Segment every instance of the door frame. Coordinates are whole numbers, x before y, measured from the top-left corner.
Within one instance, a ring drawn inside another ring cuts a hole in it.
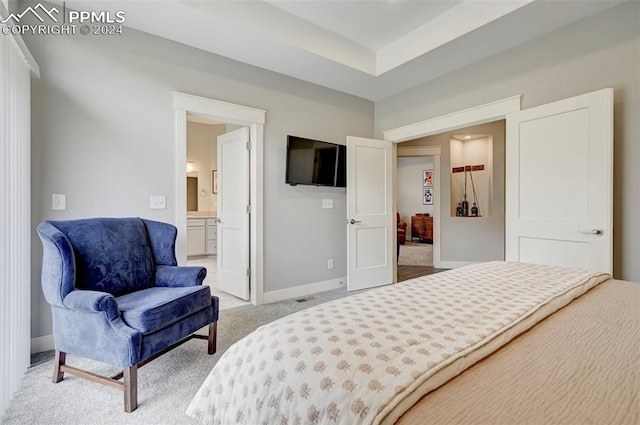
[[[382,131],[383,139],[396,144],[432,135],[467,127],[504,119],[511,113],[521,111],[521,94],[502,99],[414,123],[391,129]],[[450,262],[443,262],[440,251],[442,238],[440,222],[443,207],[441,203],[439,208],[434,209],[434,233],[436,238],[434,242],[434,267],[447,266]],[[436,178],[436,183],[438,187],[434,187],[436,199],[440,199],[439,188],[440,178]],[[392,188],[397,186],[397,173],[393,172]],[[440,156],[437,154],[438,170],[440,170]],[[397,203],[394,191],[394,208],[397,208]],[[397,159],[393,162],[397,167]]]
[[[259,109],[179,92],[173,92],[173,104],[175,116],[175,167],[174,171],[175,191],[175,224],[178,230],[178,236],[176,242],[176,256],[179,263],[183,265],[186,261],[186,228],[187,224],[186,203],[186,186],[183,181],[186,177],[187,113],[202,116],[227,123],[249,127],[250,141],[249,169],[250,201],[251,205],[249,234],[250,258],[250,302],[255,305],[263,304],[264,282],[264,244],[263,205],[264,143],[264,127],[266,120],[266,111]]]
[[[428,156],[433,157],[434,166],[433,170],[434,186],[434,197],[436,201],[436,206],[433,210],[433,268],[442,268],[441,259],[440,214],[440,202],[441,198],[440,191],[441,159],[441,146],[410,146],[404,147],[396,144],[396,153],[394,165],[394,179],[397,185],[397,158],[402,157],[419,157]],[[397,189],[394,193],[393,205],[394,211],[397,211]],[[394,267],[395,278],[397,283],[397,258]]]

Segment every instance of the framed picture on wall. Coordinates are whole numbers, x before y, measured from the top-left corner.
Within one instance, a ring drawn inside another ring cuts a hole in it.
[[[423,204],[426,205],[431,205],[433,204],[434,196],[433,188],[424,188],[423,191]]]
[[[433,186],[433,169],[427,169],[423,171],[423,187],[426,187]]]
[[[212,170],[212,189],[211,191],[213,194],[217,194],[217,170]]]

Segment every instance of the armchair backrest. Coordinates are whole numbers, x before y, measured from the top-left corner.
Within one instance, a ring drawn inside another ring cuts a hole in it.
[[[134,218],[92,218],[75,220],[43,222],[37,227],[38,233],[44,244],[43,273],[43,289],[48,302],[59,305],[64,297],[75,288],[102,291],[118,296],[154,286],[155,264],[175,265],[174,247],[176,232],[175,227],[167,224]],[[151,228],[153,236],[152,242],[147,226]]]

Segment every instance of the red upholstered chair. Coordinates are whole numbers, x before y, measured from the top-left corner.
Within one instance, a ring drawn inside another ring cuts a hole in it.
[[[398,243],[402,245],[405,244],[406,239],[406,235],[407,223],[401,223],[400,215],[397,211],[397,233]]]

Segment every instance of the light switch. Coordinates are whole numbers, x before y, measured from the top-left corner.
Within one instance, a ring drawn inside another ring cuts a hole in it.
[[[162,195],[151,195],[150,198],[150,209],[166,209],[166,196]]]
[[[66,195],[64,194],[53,194],[52,197],[52,210],[66,210]]]
[[[333,208],[334,206],[333,199],[323,199],[322,202],[322,208]]]

